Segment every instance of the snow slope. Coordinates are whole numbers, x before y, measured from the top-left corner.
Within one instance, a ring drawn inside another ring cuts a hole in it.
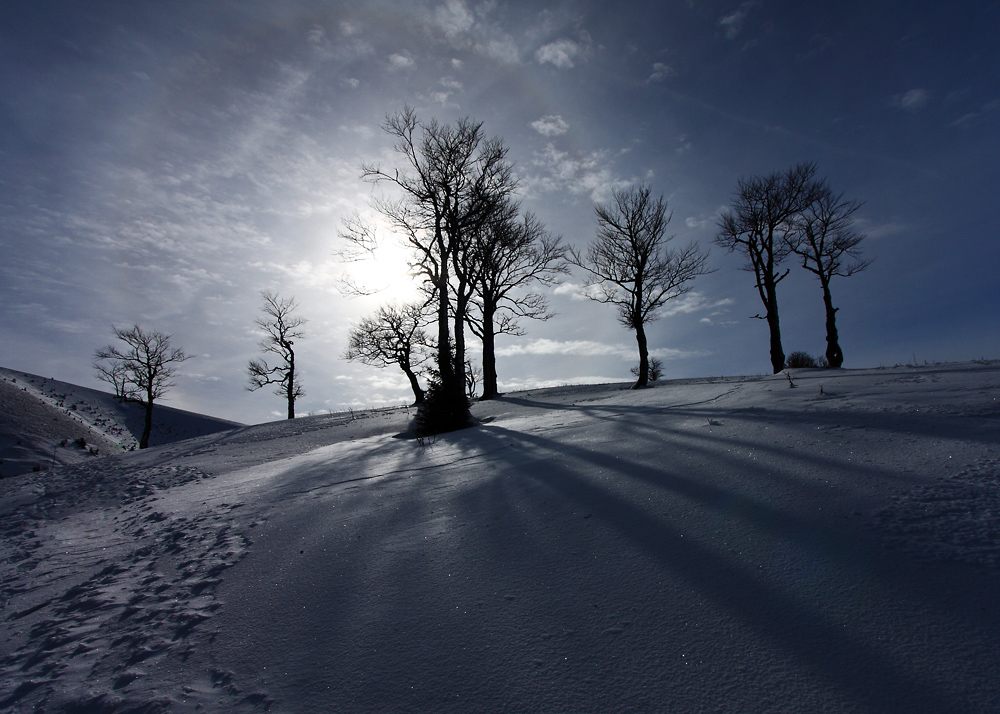
[[[122,404],[112,394],[0,367],[0,478],[58,464],[78,464],[95,455],[117,453],[136,448],[144,425],[143,406],[133,402]],[[157,445],[241,426],[236,423],[155,404],[150,444]]]
[[[0,709],[13,711],[548,712],[1000,712],[1000,401],[1000,362],[832,372],[804,370],[768,378],[675,381],[635,393],[612,385],[532,391],[474,407],[481,426],[425,442],[397,437],[412,416],[405,409],[316,417],[245,428],[0,483],[3,624],[0,628]]]

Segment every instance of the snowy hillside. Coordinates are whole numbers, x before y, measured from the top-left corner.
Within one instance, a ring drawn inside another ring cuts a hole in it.
[[[123,404],[108,393],[0,367],[0,477],[23,473],[33,469],[84,462],[95,456],[118,453],[136,448],[143,428],[144,413],[142,405],[132,402]],[[149,444],[158,445],[241,426],[236,423],[155,404],[153,413],[154,423]]]
[[[116,712],[1000,712],[1000,362],[834,371],[804,370],[772,377],[678,381],[637,392],[610,385],[531,391],[473,407],[481,426],[423,442],[399,437],[413,415],[405,409],[314,417],[248,427],[0,482],[0,603],[0,710]]]

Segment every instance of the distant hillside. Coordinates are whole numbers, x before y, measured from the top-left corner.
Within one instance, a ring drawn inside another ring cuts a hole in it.
[[[13,475],[58,464],[73,464],[98,456],[119,453],[137,448],[143,425],[144,410],[137,402],[121,403],[109,393],[0,367],[0,477]],[[153,413],[154,420],[150,446],[160,445],[243,426],[238,423],[188,412],[157,404]]]

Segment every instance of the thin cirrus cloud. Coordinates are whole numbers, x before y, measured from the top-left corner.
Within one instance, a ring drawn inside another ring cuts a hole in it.
[[[921,88],[917,88],[906,92],[894,95],[891,99],[891,104],[906,111],[913,112],[920,110],[927,105],[930,99],[930,95],[928,91]]]

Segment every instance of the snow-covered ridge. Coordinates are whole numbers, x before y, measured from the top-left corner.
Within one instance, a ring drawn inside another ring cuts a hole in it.
[[[796,370],[786,376],[670,382],[639,392],[612,385],[533,390],[472,407],[480,426],[421,443],[403,437],[412,409],[320,416],[246,427],[0,482],[0,710],[131,712],[244,711],[314,712],[673,711],[983,712],[1000,710],[1000,612],[1000,361],[866,370]]]
[[[92,457],[124,452],[136,448],[143,421],[142,407],[135,403],[121,403],[111,394],[35,375],[0,367],[0,477],[56,465],[81,463]],[[241,426],[236,423],[171,408],[163,404],[155,404],[151,445],[161,444]]]

